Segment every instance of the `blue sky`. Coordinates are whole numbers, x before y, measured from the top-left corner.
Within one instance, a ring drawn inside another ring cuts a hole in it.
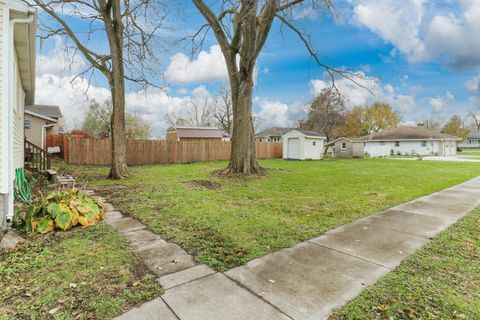
[[[414,0],[399,1],[343,0],[337,2],[339,19],[323,14],[313,14],[308,4],[293,11],[294,23],[303,27],[310,36],[314,46],[322,57],[322,61],[330,66],[347,68],[372,79],[366,83],[374,95],[343,79],[337,81],[338,87],[353,105],[370,103],[376,100],[390,103],[402,116],[406,124],[432,117],[444,121],[454,114],[466,116],[467,110],[478,103],[480,95],[479,81],[480,59],[480,2],[473,0],[430,1]],[[261,119],[260,127],[291,125],[304,116],[309,102],[321,89],[329,84],[329,80],[309,56],[302,44],[294,34],[285,28],[280,33],[280,25],[276,23],[258,61],[254,112]],[[155,136],[162,136],[166,128],[165,114],[179,112],[193,100],[214,97],[218,89],[226,80],[224,63],[214,37],[210,34],[203,45],[203,51],[192,56],[190,44],[172,45],[159,52],[161,76],[156,81],[166,87],[164,91],[152,90],[138,93],[136,88],[129,88],[126,108],[150,122]],[[37,72],[37,103],[59,104],[72,127],[80,124],[86,109],[86,97],[101,100],[108,98],[104,80],[99,74],[90,79],[76,79],[72,85],[70,79],[87,65],[80,56],[72,54],[66,57],[62,49],[64,45],[61,39],[54,39],[38,50],[40,62]],[[164,30],[165,38],[171,40],[190,33],[205,22],[188,1],[186,10],[168,21],[173,28]],[[95,47],[101,48],[106,42],[99,36],[93,40]],[[69,59],[76,59],[75,67],[71,70],[65,67]],[[76,27],[81,27],[83,23],[72,17],[69,21]]]

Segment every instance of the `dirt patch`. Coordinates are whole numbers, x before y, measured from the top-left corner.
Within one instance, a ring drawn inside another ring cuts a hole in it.
[[[221,188],[222,187],[221,184],[213,181],[207,180],[191,180],[185,182],[191,185],[198,187],[202,187],[211,190],[216,190]]]

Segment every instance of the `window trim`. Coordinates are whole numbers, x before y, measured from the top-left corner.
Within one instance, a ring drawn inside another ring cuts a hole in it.
[[[347,150],[347,142],[341,142],[341,150]]]

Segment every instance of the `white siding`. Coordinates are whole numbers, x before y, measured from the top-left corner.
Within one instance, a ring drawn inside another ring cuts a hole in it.
[[[8,145],[5,134],[8,124],[6,110],[4,110],[4,96],[4,77],[6,73],[3,69],[5,64],[4,60],[3,53],[5,47],[4,43],[5,39],[3,36],[4,31],[4,3],[0,1],[0,193],[6,193],[8,189],[8,183],[4,174],[7,170],[8,162],[7,155]],[[0,202],[0,212],[3,207]],[[0,223],[1,226],[1,220]]]
[[[13,115],[13,130],[14,134],[13,141],[13,162],[14,168],[23,168],[24,164],[24,112],[25,92],[22,86],[21,82],[20,75],[17,62],[15,64],[16,68],[15,73],[16,86],[15,90],[15,103]],[[17,61],[17,57],[15,54],[15,61]]]
[[[283,159],[292,159],[305,160],[307,159],[318,160],[323,158],[323,151],[325,140],[325,138],[321,137],[313,137],[307,136],[300,132],[296,130],[291,130],[282,136],[283,144]],[[293,155],[289,148],[298,148],[294,145],[292,145],[291,139],[297,139],[299,144],[299,150],[293,153]]]
[[[8,38],[3,36],[6,31],[4,25],[9,20],[4,18],[6,10],[4,10],[4,3],[0,0],[0,229],[4,225],[7,212],[8,194],[7,196],[9,186],[8,183],[8,143],[6,134],[8,126],[7,111],[4,104],[7,97],[4,96],[4,92],[6,84],[4,83],[4,79],[7,75],[7,71],[4,70],[7,63],[6,58],[4,56],[4,52],[7,47],[5,43],[4,43]]]
[[[316,160],[324,158],[323,157],[324,140],[323,139],[315,138],[305,138],[304,143],[304,158],[307,159],[312,159]]]
[[[388,146],[393,153],[395,155],[399,154],[404,155],[410,155],[414,154],[425,155],[434,155],[436,154],[441,155],[441,150],[440,141],[436,140],[426,140],[426,145],[422,147],[422,141],[418,140],[405,141],[399,140],[399,147],[395,146],[395,141],[386,141],[382,143],[378,141],[368,141],[365,146],[365,150],[368,154],[372,154],[372,149],[381,146]]]

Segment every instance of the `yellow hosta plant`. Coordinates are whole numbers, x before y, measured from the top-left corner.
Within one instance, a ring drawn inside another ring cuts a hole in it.
[[[84,227],[88,227],[96,224],[104,218],[104,211],[103,204],[98,200],[92,198],[85,193],[75,189],[72,190],[53,192],[33,204],[21,207],[17,211],[14,226],[20,229],[31,232],[48,233],[56,229],[67,230],[79,224]]]

